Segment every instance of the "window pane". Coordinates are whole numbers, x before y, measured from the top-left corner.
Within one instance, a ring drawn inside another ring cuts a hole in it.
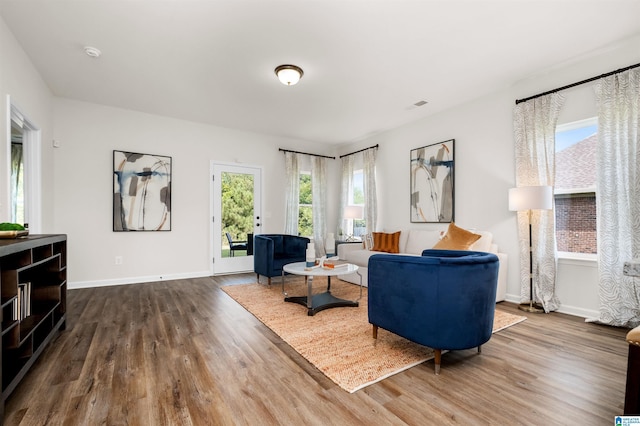
[[[313,236],[312,206],[308,205],[299,205],[298,229],[299,235],[309,237]]]
[[[556,130],[556,158],[555,162],[556,170],[555,194],[556,235],[558,251],[567,252],[597,254],[596,209],[596,164],[597,123],[596,119],[590,119],[561,126]]]
[[[596,193],[584,193],[582,194],[576,194],[556,195],[555,199],[556,213],[556,234],[558,250],[564,252],[597,254],[596,225]]]
[[[364,193],[363,172],[362,170],[358,170],[353,172],[352,183],[353,187],[351,193],[352,196],[350,202],[351,205],[364,205]]]
[[[354,170],[352,177],[352,186],[350,189],[350,196],[349,205],[355,205],[364,206],[365,201],[364,196],[364,178],[363,169],[358,170]],[[362,237],[366,231],[366,223],[364,219],[357,219],[350,221],[351,229],[348,229],[348,234],[357,237]]]
[[[254,182],[253,175],[228,172],[222,172],[221,177],[222,236],[221,237],[221,252],[223,257],[238,256],[247,255],[246,250],[242,250],[238,249],[231,251],[232,241],[235,248],[247,243],[248,239],[248,234],[253,233],[254,213]]]
[[[300,176],[299,213],[298,218],[298,235],[309,237],[313,236],[312,202],[312,196],[311,175],[307,172],[302,172]]]

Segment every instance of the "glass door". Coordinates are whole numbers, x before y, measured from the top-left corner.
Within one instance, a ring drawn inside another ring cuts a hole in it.
[[[211,234],[212,248],[212,275],[253,271],[253,235],[260,231],[261,223],[261,168],[257,167],[245,166],[217,163],[212,163],[212,230]]]

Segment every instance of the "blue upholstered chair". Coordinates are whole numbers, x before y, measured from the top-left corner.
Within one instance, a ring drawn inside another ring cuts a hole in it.
[[[289,263],[302,262],[306,260],[306,248],[310,240],[309,238],[282,234],[260,234],[254,236],[254,271],[257,275],[258,282],[261,275],[268,277],[268,283],[271,284],[272,277],[281,275],[283,266]]]
[[[378,327],[435,350],[435,373],[439,375],[442,350],[459,350],[477,347],[479,353],[481,345],[491,338],[493,325],[499,261],[496,255],[482,252],[442,250],[424,250],[421,256],[387,255],[371,255],[368,265],[368,309],[369,321],[373,326],[373,337],[377,338]]]

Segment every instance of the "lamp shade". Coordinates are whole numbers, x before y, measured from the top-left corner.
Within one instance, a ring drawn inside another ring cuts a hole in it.
[[[345,207],[344,214],[344,218],[347,219],[362,219],[363,217],[363,207],[358,205],[349,205]]]
[[[509,210],[513,211],[536,210],[548,210],[552,209],[553,203],[553,188],[550,186],[527,186],[525,187],[510,188],[509,193]]]

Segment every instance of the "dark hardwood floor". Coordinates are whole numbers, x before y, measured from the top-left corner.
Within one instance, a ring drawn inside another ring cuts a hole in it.
[[[218,288],[222,285],[256,281],[254,273],[239,275],[68,291],[68,326],[50,346],[6,403],[5,425],[262,425],[277,424],[342,425],[453,425],[609,425],[623,410],[627,352],[625,337],[628,330],[587,323],[583,319],[561,314],[527,314],[529,320],[494,335],[478,356],[475,349],[444,354],[442,375],[434,376],[432,361],[420,365],[351,394],[340,389],[261,323]],[[499,309],[520,314],[515,304],[499,303]]]

